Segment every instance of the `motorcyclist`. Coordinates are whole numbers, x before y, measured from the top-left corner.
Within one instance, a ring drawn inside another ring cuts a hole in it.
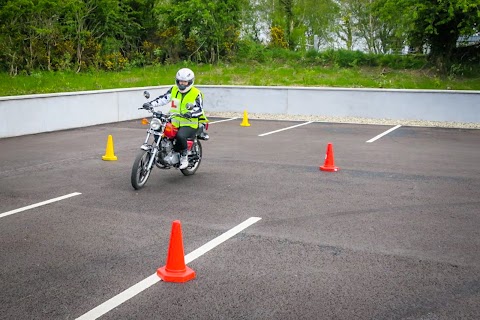
[[[167,105],[171,101],[170,113],[178,113],[184,116],[176,116],[172,117],[172,124],[178,128],[174,150],[180,153],[180,164],[179,169],[185,169],[188,167],[187,146],[187,138],[194,138],[199,127],[199,118],[204,118],[203,105],[203,93],[193,85],[195,77],[194,72],[188,68],[181,68],[176,74],[175,85],[170,88],[167,92],[153,100],[143,105],[144,108]]]

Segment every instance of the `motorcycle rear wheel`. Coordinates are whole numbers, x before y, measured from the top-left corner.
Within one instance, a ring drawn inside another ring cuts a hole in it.
[[[137,190],[143,187],[146,183],[150,175],[152,168],[148,168],[149,160],[150,162],[151,153],[142,149],[137,155],[135,159],[132,167],[131,178],[131,183],[134,189]]]
[[[193,175],[197,170],[200,165],[202,157],[202,147],[201,142],[197,140],[193,145],[192,147],[192,151],[191,156],[194,157],[198,157],[198,159],[193,166],[186,169],[181,169],[182,174],[186,176]]]

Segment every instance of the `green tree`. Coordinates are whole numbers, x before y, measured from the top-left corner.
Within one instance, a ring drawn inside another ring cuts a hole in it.
[[[390,21],[401,26],[400,31],[407,33],[409,45],[417,48],[426,45],[429,49],[429,56],[432,62],[442,71],[446,71],[451,63],[452,54],[456,46],[459,36],[463,35],[467,36],[472,35],[479,31],[480,21],[480,0],[378,0],[375,7],[385,21]]]
[[[333,27],[333,31],[337,38],[344,42],[347,50],[352,50],[355,43],[355,39],[354,36],[357,32],[357,21],[359,12],[358,11],[357,0],[339,0],[337,3],[338,7],[337,18],[338,23]]]
[[[378,54],[379,53],[398,52],[403,48],[405,38],[402,34],[397,32],[398,28],[396,24],[382,19],[380,15],[377,11],[376,0],[337,0],[339,10],[337,18],[338,22],[334,28],[336,36],[344,42],[348,50],[352,50],[355,45],[361,42],[365,49],[372,53]]]
[[[299,25],[295,28],[299,31],[293,32],[293,34],[295,41],[303,41],[313,45],[313,40],[314,34],[318,36],[321,42],[327,43],[332,41],[331,32],[332,28],[335,24],[335,16],[338,11],[338,7],[334,0],[299,0],[295,8],[296,14],[299,20]],[[305,38],[297,36],[302,31]],[[297,44],[302,48],[304,44]]]
[[[154,10],[155,0],[125,0],[120,2],[120,14],[121,28],[116,36],[122,40],[122,49],[126,51],[135,50],[140,46],[143,41],[151,36],[155,31],[157,26],[157,22],[155,18]]]
[[[117,0],[66,0],[66,6],[67,10],[65,20],[66,27],[65,31],[67,35],[75,43],[77,72],[83,67],[97,62],[99,53],[101,48],[101,40],[110,39],[120,30],[119,23],[120,12]]]
[[[178,30],[178,34],[172,35],[176,40],[169,45],[178,46],[178,56],[184,59],[211,63],[219,61],[224,57],[228,57],[234,49],[238,40],[242,23],[242,11],[249,3],[245,0],[206,1],[202,0],[173,0],[166,5],[164,0],[161,5],[156,7],[159,15],[160,23],[160,29],[165,31],[174,29]]]
[[[52,56],[55,50],[54,47],[62,39],[61,30],[61,18],[63,13],[63,9],[62,7],[63,1],[59,0],[39,0],[36,3],[30,22],[35,44],[34,46],[31,40],[31,56],[33,57],[35,51],[38,61],[39,67],[44,67],[48,70],[52,70]]]
[[[249,0],[249,3],[241,12],[242,17],[241,18],[242,23],[241,32],[241,37],[246,40],[252,40],[256,43],[260,43],[266,40],[266,35],[267,23],[266,25],[267,18],[267,14],[263,7],[262,3],[257,0]]]
[[[69,68],[72,64],[76,64],[78,72],[84,66],[99,66],[103,56],[111,54],[117,56],[121,54],[125,56],[137,51],[143,40],[147,38],[149,33],[153,33],[156,25],[152,10],[155,0],[58,0],[0,0],[0,68],[9,70],[13,75],[20,69],[31,70],[36,68],[57,69]]]
[[[337,6],[333,0],[259,0],[260,6],[265,13],[263,17],[270,30],[273,27],[284,30],[284,36],[291,50],[305,49],[307,45],[313,43],[313,36],[317,35],[324,41],[330,41],[330,29],[335,17],[335,13],[337,10]]]
[[[32,65],[32,58],[27,55],[30,50],[29,42],[33,39],[31,27],[29,25],[34,7],[33,1],[23,0],[14,1],[10,0],[1,0],[0,5],[0,62],[9,70],[10,74],[14,75],[18,73],[19,69],[23,69],[25,64]]]

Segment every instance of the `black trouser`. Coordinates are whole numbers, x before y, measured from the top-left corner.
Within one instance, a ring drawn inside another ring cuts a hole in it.
[[[181,153],[182,155],[186,155],[188,146],[187,143],[187,139],[190,138],[194,138],[198,129],[186,126],[182,127],[180,127],[176,135],[176,140],[174,150]]]

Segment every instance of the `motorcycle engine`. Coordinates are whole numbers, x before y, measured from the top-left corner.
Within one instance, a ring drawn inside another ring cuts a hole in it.
[[[179,161],[179,154],[177,152],[171,151],[164,157],[164,161],[170,165],[173,165],[178,163]]]
[[[161,147],[160,156],[163,161],[160,162],[162,162],[171,165],[177,164],[179,161],[179,155],[178,153],[173,151],[173,146],[172,141],[165,139],[161,141]]]
[[[170,153],[173,149],[173,146],[172,141],[164,139],[162,139],[161,142],[161,150],[165,152],[166,154]]]

